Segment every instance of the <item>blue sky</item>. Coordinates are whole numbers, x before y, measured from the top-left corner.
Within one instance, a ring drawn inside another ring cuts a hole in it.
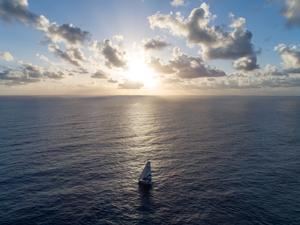
[[[300,32],[300,4],[298,0],[253,0],[249,1],[239,0],[209,0],[205,1],[195,0],[179,1],[179,6],[174,6],[171,0],[112,0],[108,1],[102,0],[63,0],[59,1],[41,0],[0,0],[0,88],[0,94],[136,94],[154,94],[191,93],[195,94],[226,93],[246,94],[250,93],[299,94],[300,51],[298,47]],[[196,28],[189,27],[189,18],[196,9],[207,14],[198,20],[209,21],[200,28],[214,37],[222,36],[211,42],[202,39],[198,36],[196,41],[190,38],[190,34],[199,33]],[[252,38],[243,43],[248,50],[238,50],[240,40],[229,39],[239,28],[245,36],[247,31],[251,32]],[[88,31],[88,36],[71,43],[66,32]],[[144,48],[147,41],[152,41],[156,44],[163,42],[166,44],[149,50]],[[231,50],[221,45],[222,41],[235,49],[235,55],[227,53]],[[41,28],[38,24],[42,15],[49,22]],[[24,11],[34,14],[33,19],[21,17]],[[175,12],[180,12],[183,21],[175,19]],[[82,59],[68,57],[75,57],[75,52],[82,54]],[[161,68],[168,68],[171,72],[163,74]],[[243,23],[234,28],[234,21]],[[163,22],[159,19],[158,15],[165,18]],[[97,73],[104,76],[92,76]],[[9,11],[13,7],[18,10]],[[212,53],[217,49],[219,53]],[[151,24],[149,17],[153,18]],[[9,53],[11,58],[6,58]]]

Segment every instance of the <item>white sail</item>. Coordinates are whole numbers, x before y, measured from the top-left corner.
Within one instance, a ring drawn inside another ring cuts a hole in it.
[[[139,180],[146,180],[151,182],[151,166],[150,161],[148,161],[145,166],[139,178]]]

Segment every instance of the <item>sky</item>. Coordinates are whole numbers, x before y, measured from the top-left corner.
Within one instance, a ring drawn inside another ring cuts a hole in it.
[[[300,0],[208,0],[204,1],[198,0],[72,0],[0,0],[0,95],[153,95],[300,95]]]

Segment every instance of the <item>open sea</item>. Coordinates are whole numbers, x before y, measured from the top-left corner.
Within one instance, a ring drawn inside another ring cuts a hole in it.
[[[152,225],[158,224],[243,225],[300,225],[300,97],[164,97],[122,96],[112,97],[79,98],[75,97],[0,97],[0,225],[74,225],[131,224]],[[154,185],[150,191],[138,189],[137,179],[147,159],[152,163]]]

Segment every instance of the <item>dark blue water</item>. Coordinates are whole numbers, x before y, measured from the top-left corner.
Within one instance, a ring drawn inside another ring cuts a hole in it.
[[[199,97],[195,98],[131,97],[67,98],[0,97],[0,225],[71,224],[206,224],[225,224],[232,225],[263,224],[300,225],[300,97]],[[154,185],[150,191],[138,190],[137,179],[147,158],[152,161]]]

